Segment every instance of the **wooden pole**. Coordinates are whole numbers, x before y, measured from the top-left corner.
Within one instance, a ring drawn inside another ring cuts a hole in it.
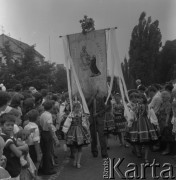
[[[113,29],[117,29],[117,27],[114,27],[110,28],[101,29],[99,30],[103,30],[107,31]],[[59,38],[65,37],[63,36],[59,36]],[[70,34],[68,35],[72,35],[74,34]],[[96,31],[95,29],[94,31]],[[91,30],[90,32],[92,32]],[[77,34],[76,32],[75,34]],[[66,36],[67,36],[67,35],[66,34]]]

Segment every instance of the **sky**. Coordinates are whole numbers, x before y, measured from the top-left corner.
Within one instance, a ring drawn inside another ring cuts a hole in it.
[[[59,64],[64,64],[64,55],[62,42],[62,38],[58,37],[81,32],[81,27],[79,21],[81,19],[86,15],[94,19],[95,23],[95,30],[112,27],[118,27],[117,32],[118,49],[121,61],[123,61],[124,57],[128,57],[128,53],[132,31],[135,25],[137,25],[140,14],[145,10],[147,17],[151,15],[152,21],[159,20],[159,26],[162,36],[163,46],[166,40],[172,40],[176,39],[176,0],[0,0],[0,34],[10,35],[11,37],[24,42],[30,45],[36,44],[36,50],[42,54],[48,62],[55,62]]]

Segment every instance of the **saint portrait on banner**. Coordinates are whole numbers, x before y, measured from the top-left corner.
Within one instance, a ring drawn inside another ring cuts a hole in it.
[[[69,43],[71,58],[72,56],[74,66],[82,89],[85,96],[86,97],[90,97],[98,91],[96,90],[100,90],[100,94],[101,93],[105,95],[107,94],[107,57],[106,42],[105,31],[101,30],[97,30],[84,35],[82,33],[71,35],[69,35],[68,39]],[[77,93],[77,89],[75,81],[74,81],[72,73],[71,74],[71,85],[73,94]]]
[[[96,62],[96,55],[90,56],[87,51],[86,48],[86,46],[82,46],[82,50],[80,54],[80,58],[82,61],[83,66],[83,70],[87,70],[90,69],[91,71],[91,77],[93,77],[101,75],[101,73],[97,67]]]

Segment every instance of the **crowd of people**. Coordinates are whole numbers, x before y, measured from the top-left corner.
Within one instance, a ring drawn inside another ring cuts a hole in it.
[[[146,87],[142,85],[140,80],[136,80],[137,88],[128,91],[130,101],[127,105],[128,111],[125,110],[120,92],[113,92],[108,100],[98,91],[87,100],[87,104],[91,114],[85,114],[83,110],[83,106],[80,98],[75,96],[70,104],[69,98],[67,93],[57,94],[49,92],[45,89],[38,91],[33,87],[30,87],[29,90],[22,91],[22,88],[19,84],[13,92],[9,92],[4,89],[0,91],[0,179],[12,179],[16,180],[31,179],[36,179],[39,174],[50,175],[57,173],[54,168],[57,164],[57,156],[55,153],[55,148],[59,148],[62,140],[65,151],[70,151],[69,157],[73,160],[73,166],[77,168],[81,168],[81,164],[82,148],[91,144],[91,153],[94,158],[98,157],[97,138],[99,138],[99,142],[101,149],[101,158],[108,158],[108,150],[110,149],[109,140],[111,135],[118,137],[120,145],[126,148],[130,147],[138,159],[143,157],[145,162],[149,164],[149,151],[161,151],[162,155],[170,154],[176,138],[176,87],[171,83],[163,86],[156,84]]]

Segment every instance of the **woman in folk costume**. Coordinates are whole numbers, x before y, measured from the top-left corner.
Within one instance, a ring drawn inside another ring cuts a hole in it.
[[[115,129],[115,125],[113,116],[112,105],[112,101],[111,103],[112,98],[110,97],[107,102],[106,107],[105,117],[104,124],[104,133],[106,137],[107,149],[110,149],[108,141],[109,137],[110,134],[114,134],[113,133]],[[104,97],[104,101],[106,101],[106,97]]]
[[[144,146],[145,153],[144,154],[144,158],[146,163],[149,162],[148,159],[149,145],[150,147],[151,143],[156,142],[158,139],[158,134],[153,124],[151,123],[149,118],[148,117],[148,111],[147,100],[144,94],[139,93],[136,97],[137,99],[137,103],[135,108],[133,108],[134,116],[134,120],[130,128],[129,127],[128,138],[129,142],[135,146],[136,152],[138,157],[141,157],[141,147]]]
[[[124,116],[124,107],[121,101],[121,97],[119,93],[117,93],[114,95],[115,103],[113,105],[113,113],[115,124],[115,126],[114,135],[118,135],[120,141],[120,145],[123,146],[128,147],[128,146],[124,141],[124,134],[126,130],[127,121],[126,120]]]
[[[87,116],[83,113],[82,105],[81,104],[79,101],[75,101],[74,103],[73,101],[73,110],[68,117],[66,121],[70,121],[71,123],[67,133],[66,134],[66,143],[72,150],[74,157],[73,162],[73,166],[76,166],[77,168],[81,168],[80,162],[81,160],[82,152],[82,148],[85,144],[86,145],[90,144],[90,139],[89,124]],[[64,125],[65,127],[65,122]],[[63,128],[65,128],[64,126]]]

